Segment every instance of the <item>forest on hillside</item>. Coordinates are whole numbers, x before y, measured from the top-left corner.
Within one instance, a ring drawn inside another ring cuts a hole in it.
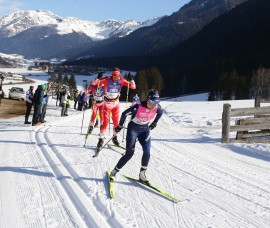
[[[237,72],[239,78],[244,77],[248,83],[253,74],[261,68],[270,69],[270,1],[266,0],[249,0],[238,6],[226,13],[215,19],[193,36],[169,51],[159,56],[141,56],[125,57],[103,58],[92,58],[68,63],[71,64],[113,67],[117,66],[121,69],[126,69],[134,71],[146,71],[154,67],[159,71],[163,79],[162,96],[174,96],[201,91],[209,91],[221,84],[222,78],[225,75],[236,74],[232,72]],[[219,96],[211,95],[211,99],[215,98],[219,99],[224,96]],[[249,97],[243,94],[242,98]],[[245,85],[247,89],[251,86]],[[242,78],[234,81],[243,80]]]

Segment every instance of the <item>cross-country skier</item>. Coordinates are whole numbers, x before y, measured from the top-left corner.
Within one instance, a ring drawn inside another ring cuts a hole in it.
[[[110,178],[112,182],[113,181],[117,172],[131,159],[133,155],[135,150],[135,146],[137,138],[143,149],[143,154],[141,162],[141,169],[139,175],[139,180],[146,182],[150,181],[146,177],[145,173],[147,169],[150,158],[151,138],[150,134],[150,130],[152,130],[156,127],[157,123],[162,115],[163,111],[159,103],[160,100],[158,90],[150,90],[148,93],[147,99],[140,104],[136,104],[123,112],[119,124],[115,130],[116,133],[120,132],[123,127],[125,120],[128,115],[131,115],[131,120],[128,125],[127,129],[126,140],[126,153],[118,162],[115,168],[112,170]],[[153,121],[149,126],[149,122],[153,120]]]
[[[119,99],[122,86],[125,86],[130,88],[131,89],[136,89],[136,86],[133,77],[130,82],[120,76],[120,69],[118,68],[114,68],[110,77],[106,77],[100,80],[96,78],[93,82],[92,85],[98,85],[98,83],[103,84],[104,86],[104,111],[103,122],[100,131],[100,136],[99,141],[97,147],[100,148],[103,146],[105,134],[107,128],[110,120],[110,113],[112,114],[112,118],[114,127],[114,129],[118,126],[119,122],[119,112],[120,110]],[[119,143],[116,135],[112,140],[115,145],[119,145]]]
[[[104,100],[104,88],[103,84],[99,83],[95,86],[92,85],[87,91],[87,93],[92,93],[93,95],[94,102],[92,108],[92,113],[90,121],[89,129],[87,134],[91,134],[95,125],[95,120],[97,116],[97,112],[99,112],[100,122],[100,126],[101,126],[103,122],[103,118]],[[97,79],[101,79],[103,73],[100,72],[97,77]]]

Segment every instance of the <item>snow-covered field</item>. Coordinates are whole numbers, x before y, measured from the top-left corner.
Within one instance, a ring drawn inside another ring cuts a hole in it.
[[[116,193],[115,199],[111,200],[109,196],[106,171],[113,168],[121,156],[122,150],[111,146],[105,147],[97,158],[92,158],[98,139],[99,130],[96,128],[84,147],[84,141],[91,112],[90,110],[85,111],[82,132],[81,131],[83,113],[70,108],[69,116],[60,118],[60,107],[56,107],[54,100],[49,103],[45,124],[37,127],[23,125],[24,117],[0,120],[0,227],[116,227],[172,227],[270,227],[270,146],[266,144],[220,144],[222,103],[229,102],[233,108],[242,107],[253,107],[254,100],[206,102],[206,94],[198,95],[164,101],[160,102],[165,111],[157,127],[152,132],[152,143],[151,158],[147,175],[154,184],[183,202],[175,203],[153,191],[125,179],[122,173],[136,178],[139,172],[142,153],[139,143],[133,157],[121,171],[115,183]],[[120,142],[124,132],[120,132]],[[110,137],[108,128],[107,140]],[[122,103],[122,111],[126,105]]]

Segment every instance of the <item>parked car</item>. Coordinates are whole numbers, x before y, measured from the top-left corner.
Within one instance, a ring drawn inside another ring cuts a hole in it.
[[[9,89],[9,99],[14,99],[25,100],[25,96],[26,96],[24,89],[19,87],[11,87],[13,88]]]

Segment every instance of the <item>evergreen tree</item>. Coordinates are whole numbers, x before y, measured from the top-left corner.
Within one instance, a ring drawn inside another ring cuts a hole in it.
[[[63,85],[70,87],[69,86],[69,79],[67,74],[65,74],[63,80]]]
[[[60,88],[63,84],[63,80],[61,71],[60,73],[59,71],[58,76],[56,81],[58,84],[58,88]]]
[[[52,83],[51,90],[52,88],[52,96],[55,94],[58,88],[58,85],[56,76],[54,72],[50,75],[52,76],[48,79],[48,82]]]
[[[143,70],[144,71],[140,71],[136,74],[135,78],[136,88],[136,92],[140,98],[141,100],[146,99],[147,94],[149,89],[150,89],[148,84],[147,75],[145,71]]]
[[[75,91],[76,90],[77,90],[76,80],[75,79],[75,75],[73,74],[71,74],[69,81],[69,85],[70,93],[73,97],[73,95]]]
[[[162,76],[160,72],[157,68],[153,67],[152,68],[146,71],[148,85],[150,89],[155,89],[159,91],[160,92],[162,91],[163,87],[163,80]]]

